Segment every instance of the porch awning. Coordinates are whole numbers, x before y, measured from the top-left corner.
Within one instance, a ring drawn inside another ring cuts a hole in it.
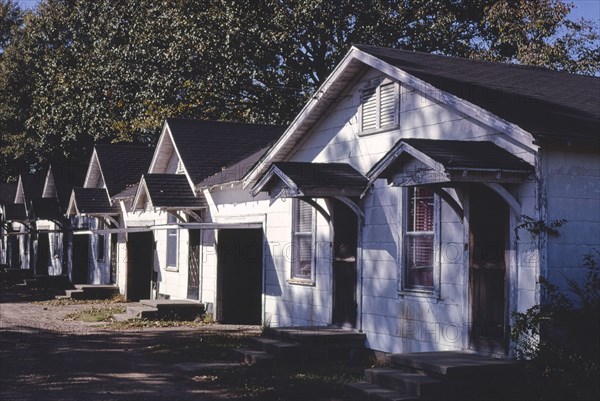
[[[370,185],[378,178],[386,178],[393,186],[408,186],[457,182],[508,183],[520,183],[526,181],[534,171],[533,166],[504,149],[489,141],[460,141],[417,139],[404,139],[397,142],[391,150],[374,166],[368,174]]]
[[[27,212],[24,203],[16,203],[12,204],[5,204],[5,220],[8,221],[15,222],[24,221],[28,220]]]
[[[93,215],[117,215],[121,213],[117,205],[111,205],[111,203],[105,188],[73,188],[73,190],[67,212],[69,216],[82,214]]]
[[[51,220],[59,219],[64,218],[60,210],[60,206],[58,200],[55,198],[33,198],[32,201],[32,217],[36,219]]]
[[[185,175],[181,174],[144,174],[141,179],[132,206],[132,210],[145,209],[147,201],[155,208],[169,209],[174,210],[207,208],[207,203],[203,196],[196,196],[193,191]]]
[[[368,179],[350,165],[346,163],[320,163],[298,162],[278,162],[272,164],[267,171],[252,188],[251,193],[255,197],[260,191],[268,191],[271,198],[288,197],[357,197],[367,188]]]

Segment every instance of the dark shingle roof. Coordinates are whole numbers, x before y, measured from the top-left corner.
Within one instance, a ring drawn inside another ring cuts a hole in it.
[[[207,178],[197,185],[197,187],[205,187],[239,181],[245,176],[248,171],[250,171],[267,151],[270,148],[267,146],[235,163],[232,164],[224,168],[220,171]]]
[[[16,193],[17,188],[17,184],[15,183],[0,183],[0,204],[6,204],[13,203]]]
[[[140,183],[135,183],[137,184],[130,185],[125,189],[117,194],[111,197],[111,199],[116,200],[130,199],[135,197],[139,184]]]
[[[278,162],[273,164],[295,183],[300,188],[322,188],[326,187],[335,188],[359,188],[364,189],[368,184],[368,179],[350,165],[345,163],[321,163],[299,162]]]
[[[35,219],[44,219],[49,220],[56,219],[60,219],[64,217],[62,214],[57,198],[40,198],[42,197],[32,199],[31,217]]]
[[[59,203],[62,211],[66,212],[73,187],[74,188],[83,186],[87,165],[82,164],[75,162],[72,163],[68,163],[54,164],[50,167],[54,180]]]
[[[198,184],[205,179],[221,171],[223,167],[228,166],[245,158],[268,145],[283,134],[286,127],[281,126],[232,122],[206,121],[177,118],[168,118],[167,122],[180,155],[187,171],[194,184]]]
[[[86,214],[115,214],[119,213],[119,208],[115,206],[111,206],[106,190],[103,188],[74,188],[73,190],[78,213]]]
[[[356,45],[357,48],[401,69],[406,72],[429,83],[438,88],[471,102],[528,131],[538,139],[578,140],[597,143],[600,139],[600,78],[560,72],[534,67],[480,61],[363,45]]]
[[[111,196],[115,195],[125,189],[128,185],[133,184],[139,181],[140,176],[148,170],[154,152],[153,148],[143,146],[126,144],[100,144],[95,147],[105,181],[106,186]]]
[[[9,221],[20,221],[27,220],[27,215],[24,203],[13,204],[15,203],[5,204],[6,220]]]
[[[143,178],[151,200],[154,207],[164,207],[168,208],[181,207],[200,207],[205,206],[203,199],[195,197],[186,176],[182,174],[144,174]]]
[[[41,197],[46,179],[46,172],[40,172],[38,173],[29,173],[21,174],[21,182],[22,182],[25,199],[25,201],[28,205],[32,199],[36,198]]]
[[[441,140],[415,139],[404,139],[400,141],[408,144],[440,163],[447,169],[475,168],[520,171],[528,171],[532,169],[532,166],[509,152],[489,141],[463,141]]]

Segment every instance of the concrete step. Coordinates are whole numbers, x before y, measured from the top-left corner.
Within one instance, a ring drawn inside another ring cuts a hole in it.
[[[150,320],[158,319],[158,310],[159,309],[143,305],[134,305],[132,306],[128,306],[125,313],[128,317],[128,319],[138,319],[142,318]]]
[[[353,347],[363,347],[367,335],[352,330],[332,327],[282,327],[280,328],[271,328],[267,333],[267,338],[290,340],[305,345],[312,345],[316,346],[323,345],[330,346]]]
[[[61,290],[70,289],[74,288],[66,276],[35,276],[37,277],[25,279],[24,282],[25,286],[29,288],[46,289]]]
[[[396,368],[373,368],[365,370],[365,380],[371,384],[375,384],[388,389],[405,392],[429,399],[434,399],[442,397],[446,389],[444,381],[426,375],[414,373],[404,372]]]
[[[245,364],[250,365],[262,365],[270,363],[275,363],[278,359],[276,356],[266,352],[258,350],[245,348],[239,348],[232,351],[235,359]]]
[[[140,305],[157,309],[157,318],[161,319],[184,320],[194,320],[199,316],[203,314],[205,310],[204,304],[187,300],[140,300]]]
[[[287,359],[299,357],[303,351],[300,344],[293,342],[289,342],[261,337],[252,337],[247,340],[248,345],[254,350],[263,351],[273,355],[279,358],[283,358]]]
[[[460,378],[469,379],[509,372],[519,367],[519,365],[516,361],[509,359],[496,359],[478,354],[450,351],[443,352],[428,352],[416,353],[394,354],[391,357],[391,362],[393,366],[401,368],[409,368],[416,371],[460,379]]]
[[[379,400],[394,401],[417,400],[420,398],[414,394],[384,388],[375,384],[364,382],[357,382],[355,383],[351,383],[345,384],[344,388],[347,395],[350,400]]]

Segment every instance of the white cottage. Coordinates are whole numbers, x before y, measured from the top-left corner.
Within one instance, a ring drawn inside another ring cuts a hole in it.
[[[508,336],[513,312],[522,311],[541,301],[539,275],[563,285],[565,277],[582,277],[582,257],[600,245],[600,79],[530,67],[493,63],[367,46],[353,47],[276,143],[243,179],[244,186],[261,201],[267,193],[271,203],[263,220],[265,244],[263,318],[273,326],[308,325],[340,325],[366,333],[369,349],[392,353],[467,349],[504,355],[510,351]],[[567,219],[558,236],[552,236],[543,230],[537,236],[519,228],[525,216],[548,225],[554,220]],[[242,191],[223,201],[213,201],[215,209],[224,210],[248,203]]]
[[[152,149],[144,146],[125,144],[100,144],[95,146],[86,171],[82,187],[73,188],[70,197],[67,214],[71,218],[74,234],[72,238],[72,268],[68,271],[73,284],[117,284],[122,293],[126,293],[127,259],[126,236],[118,231],[124,227],[124,211],[121,204],[128,196],[121,196],[131,185],[135,185],[141,173],[147,169],[152,156]],[[145,284],[149,287],[149,278]]]
[[[239,171],[247,172],[273,141],[283,133],[284,127],[271,125],[197,120],[178,118],[167,118],[148,170],[140,179],[133,202],[124,221],[129,228],[133,221],[144,221],[151,234],[128,233],[128,235],[147,236],[139,240],[149,244],[141,254],[145,257],[143,265],[154,265],[151,298],[186,299],[203,302],[209,311],[222,321],[240,323],[249,322],[260,323],[262,307],[262,227],[268,207],[268,196],[261,212],[254,209],[256,202],[239,184],[235,185],[231,181],[239,181]],[[225,211],[218,206],[207,188],[216,184],[226,187]],[[249,259],[242,253],[250,248],[258,252]],[[241,206],[247,200],[253,205],[247,209]],[[246,305],[252,311],[246,314]],[[147,251],[154,244],[152,253]],[[220,251],[222,258],[216,257]]]

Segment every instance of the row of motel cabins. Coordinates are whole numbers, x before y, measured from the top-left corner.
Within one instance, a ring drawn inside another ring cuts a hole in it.
[[[32,269],[38,275],[67,275],[73,283],[115,284],[128,299],[185,299],[201,301],[219,322],[285,326],[342,326],[366,333],[366,347],[383,352],[462,350],[510,354],[509,330],[512,312],[525,310],[541,301],[540,275],[564,287],[566,278],[583,278],[582,258],[600,247],[600,79],[530,67],[494,63],[367,46],[354,46],[288,127],[253,124],[167,118],[154,149],[125,144],[96,145],[87,166],[52,165],[43,175],[22,175],[11,198],[6,184],[2,209],[2,262],[12,268]],[[568,220],[554,236],[545,231],[535,234],[518,228],[526,217],[539,221]]]

